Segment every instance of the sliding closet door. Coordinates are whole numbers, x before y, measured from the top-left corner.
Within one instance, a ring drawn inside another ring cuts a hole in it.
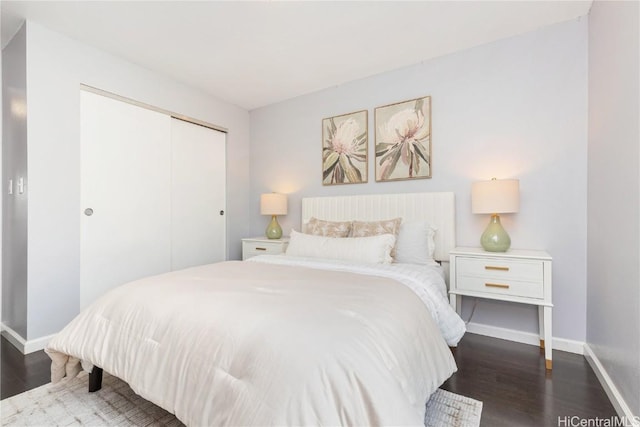
[[[171,247],[171,201],[169,189],[171,185],[171,118],[166,115],[85,91],[81,91],[81,249],[80,292],[81,309],[85,307],[108,290],[135,279],[168,271],[170,267]]]
[[[226,164],[226,134],[215,130],[177,119],[172,119],[171,144],[172,150],[171,225],[171,266],[172,270],[226,260],[225,196]]]

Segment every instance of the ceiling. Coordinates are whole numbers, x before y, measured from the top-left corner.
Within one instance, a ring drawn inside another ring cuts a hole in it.
[[[3,1],[1,5],[2,47],[6,45],[25,19],[36,22],[52,30],[98,48],[207,92],[220,99],[250,110],[316,91],[421,62],[436,57],[588,14],[592,1],[357,1],[92,1]]]

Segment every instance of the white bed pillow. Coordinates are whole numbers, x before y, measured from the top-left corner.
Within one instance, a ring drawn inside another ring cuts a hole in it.
[[[437,263],[434,259],[435,245],[434,236],[437,229],[429,224],[427,221],[410,221],[401,223],[396,243],[395,262],[429,265],[436,265]]]
[[[393,260],[390,254],[396,240],[394,236],[390,234],[386,234],[368,237],[344,238],[339,238],[318,236],[300,233],[292,230],[290,234],[290,240],[286,252],[287,256],[311,257],[316,258],[335,259],[368,263],[391,263]]]

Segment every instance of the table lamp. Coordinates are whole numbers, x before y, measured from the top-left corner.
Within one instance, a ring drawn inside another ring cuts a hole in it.
[[[492,252],[506,252],[512,243],[509,236],[500,223],[499,213],[514,213],[519,211],[519,180],[512,179],[506,180],[498,180],[494,178],[492,180],[475,182],[472,185],[472,212],[476,214],[491,214],[491,218],[489,224],[480,239],[482,247],[487,251]]]
[[[270,222],[266,229],[265,234],[269,239],[278,239],[282,237],[282,229],[277,220],[277,215],[287,215],[287,198],[285,194],[271,193],[261,194],[260,205],[260,210],[262,215],[271,215],[272,217]]]

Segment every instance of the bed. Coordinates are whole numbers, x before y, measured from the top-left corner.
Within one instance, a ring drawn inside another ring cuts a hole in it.
[[[52,359],[52,382],[75,376],[82,368],[95,373],[99,368],[126,381],[137,394],[171,412],[187,425],[411,425],[423,424],[426,400],[457,368],[448,346],[455,346],[464,333],[464,324],[447,303],[443,271],[440,265],[366,262],[304,255],[306,234],[299,233],[286,255],[263,255],[247,261],[230,261],[185,269],[132,282],[113,289],[81,313],[49,343],[46,350]],[[400,217],[404,223],[427,220],[435,229],[432,252],[434,261],[445,261],[455,241],[453,193],[419,193],[409,194],[316,198],[302,200],[302,228],[316,217],[329,221],[373,221]],[[357,243],[366,250],[358,251],[350,247],[348,253],[373,251],[378,246],[388,245],[388,233],[374,238],[339,239],[340,245]]]

